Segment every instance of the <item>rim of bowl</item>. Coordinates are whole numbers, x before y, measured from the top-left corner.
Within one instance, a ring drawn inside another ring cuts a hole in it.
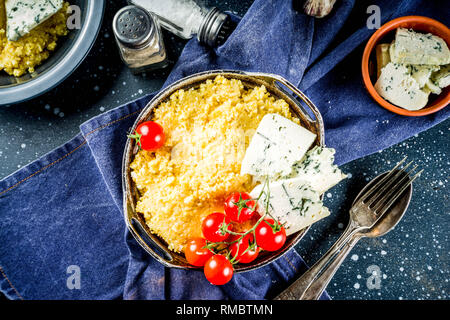
[[[386,109],[397,114],[407,116],[425,116],[436,112],[447,106],[450,102],[450,90],[446,90],[441,93],[441,95],[446,94],[436,103],[434,103],[419,110],[412,111],[393,105],[379,95],[375,89],[370,78],[369,71],[369,60],[375,46],[379,40],[390,32],[396,29],[405,23],[410,23],[414,22],[432,26],[437,29],[443,30],[444,33],[448,34],[448,38],[450,38],[450,29],[442,23],[434,19],[422,16],[404,16],[392,20],[386,23],[382,26],[371,36],[364,49],[362,61],[362,75],[365,86],[369,93],[376,101],[379,104]]]
[[[89,0],[87,8],[85,22],[77,38],[65,56],[56,64],[51,67],[44,73],[35,78],[24,83],[9,87],[0,89],[0,106],[23,102],[44,94],[58,85],[73,73],[84,60],[93,46],[101,28],[105,7],[105,0]]]

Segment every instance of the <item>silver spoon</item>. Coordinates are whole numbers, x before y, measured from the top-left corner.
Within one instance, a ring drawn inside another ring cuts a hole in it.
[[[319,298],[353,246],[363,237],[370,237],[372,238],[382,236],[394,228],[401,219],[406,211],[410,201],[412,193],[412,186],[410,182],[409,185],[402,191],[400,195],[379,220],[371,227],[365,230],[360,230],[351,234],[349,238],[343,246],[339,248],[333,246],[318,262],[287,289],[274,299],[276,300],[293,299],[298,299],[311,300]],[[357,203],[366,192],[372,188],[390,173],[388,172],[380,175],[367,184],[354,200],[353,205]],[[420,173],[411,178],[408,177],[411,181],[417,177]]]

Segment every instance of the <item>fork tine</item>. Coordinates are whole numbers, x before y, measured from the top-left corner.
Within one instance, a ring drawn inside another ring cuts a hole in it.
[[[371,200],[366,203],[369,207],[370,206],[383,195],[384,195],[387,190],[390,189],[396,180],[405,173],[405,170],[413,163],[411,160],[411,162],[404,166],[401,170],[397,171],[393,177],[391,176],[389,180],[387,180],[385,184],[383,184],[379,190],[372,196]]]
[[[408,175],[409,181],[405,184],[403,185],[387,203],[382,207],[380,212],[379,215],[382,216],[392,205],[400,196],[406,189],[410,184],[411,186],[412,182],[418,178],[424,170],[422,169],[411,178],[410,179]]]
[[[359,199],[358,202],[363,202],[368,199],[368,197],[372,195],[374,191],[386,181],[393,175],[395,171],[400,165],[406,161],[407,157],[405,157],[399,162],[398,162],[396,166],[384,177],[378,182]]]
[[[392,195],[400,188],[406,183],[408,183],[410,179],[410,175],[414,172],[417,167],[417,165],[416,165],[408,172],[404,171],[400,173],[403,175],[400,179],[392,179],[397,181],[396,182],[392,187],[391,185],[387,191],[383,194],[380,195],[379,199],[376,199],[378,200],[371,203],[373,204],[372,208],[376,213]]]

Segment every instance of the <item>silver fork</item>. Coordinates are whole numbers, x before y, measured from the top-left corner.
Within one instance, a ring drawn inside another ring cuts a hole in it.
[[[357,233],[362,233],[369,230],[376,225],[379,220],[382,219],[388,210],[400,196],[422,172],[422,170],[411,176],[417,168],[415,165],[409,172],[405,171],[412,165],[412,161],[406,165],[399,171],[399,167],[405,162],[406,157],[401,161],[381,179],[364,193],[353,205],[350,210],[350,218],[348,226],[342,235],[321,259],[315,264],[288,288],[275,298],[275,300],[317,299],[322,292],[313,293],[309,292],[305,294],[328,264],[332,264],[334,259],[339,252],[352,238]],[[323,286],[317,285],[313,287],[321,287]]]

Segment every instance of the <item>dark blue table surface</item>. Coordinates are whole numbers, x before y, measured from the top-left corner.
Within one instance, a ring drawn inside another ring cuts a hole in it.
[[[348,217],[348,209],[355,196],[368,180],[392,167],[395,162],[407,156],[425,170],[420,180],[414,184],[413,198],[405,217],[393,231],[379,239],[364,239],[354,248],[333,279],[328,288],[329,295],[335,299],[448,299],[450,290],[449,279],[450,252],[448,237],[450,208],[449,204],[450,124],[449,119],[439,125],[388,149],[342,166],[343,171],[349,174],[349,178],[326,194],[325,201],[332,213],[330,217],[315,224],[296,248],[310,265],[320,258],[344,230]],[[110,24],[116,11],[124,5],[126,1],[109,1],[101,32],[91,53],[74,74],[58,87],[45,95],[25,103],[0,108],[0,178],[4,177],[63,143],[78,133],[80,124],[92,117],[148,93],[159,89],[170,71],[170,67],[166,70],[134,76],[121,62],[116,49]],[[253,0],[232,0],[224,1],[214,0],[205,3],[243,16]],[[163,32],[171,61],[175,62],[186,41]],[[372,285],[377,278],[380,285]]]

